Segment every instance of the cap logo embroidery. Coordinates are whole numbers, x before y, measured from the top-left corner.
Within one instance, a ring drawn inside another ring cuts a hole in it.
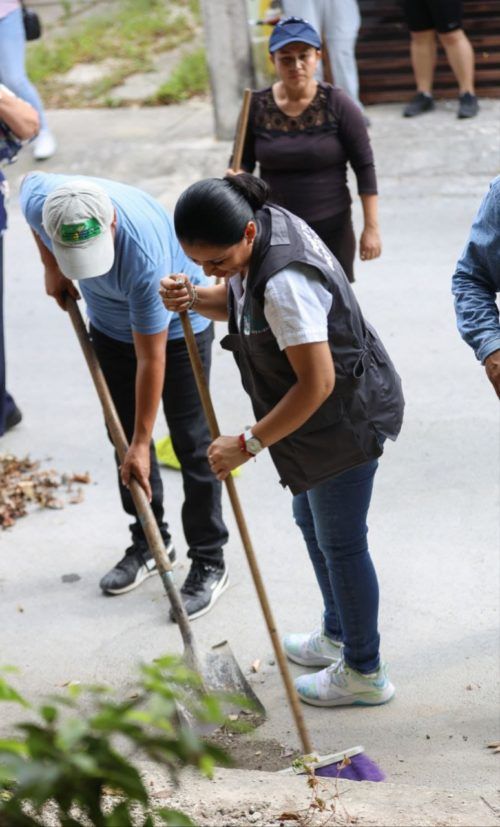
[[[72,224],[62,224],[60,230],[60,237],[62,242],[67,243],[77,243],[85,241],[101,234],[102,230],[101,226],[96,218],[90,218],[78,223]]]

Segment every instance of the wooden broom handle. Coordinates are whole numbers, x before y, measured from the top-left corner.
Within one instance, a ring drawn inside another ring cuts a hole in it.
[[[300,704],[287,664],[254,551],[233,478],[230,473],[225,480],[226,486],[260,604],[276,657],[304,753],[311,754],[313,749],[304,721]],[[191,323],[187,311],[180,314],[186,343],[201,401],[213,440],[220,436],[220,432]]]
[[[133,476],[130,481],[129,489],[150,550],[156,564],[179,626],[185,647],[185,655],[190,665],[201,677],[202,673],[191,628],[186,610],[172,579],[172,565],[166,551],[165,544],[146,494],[137,480]],[[90,373],[100,400],[106,423],[114,446],[121,462],[123,461],[129,446],[104,375],[77,303],[71,296],[67,295],[65,305],[89,368]]]
[[[251,88],[246,88],[244,91],[242,106],[240,114],[233,148],[232,168],[235,172],[240,169],[242,160],[243,152],[247,129],[252,92]]]

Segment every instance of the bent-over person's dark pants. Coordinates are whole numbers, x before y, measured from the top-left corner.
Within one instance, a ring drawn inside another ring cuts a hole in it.
[[[211,472],[207,457],[207,449],[211,441],[184,338],[167,341],[166,372],[162,396],[163,406],[174,449],[181,465],[185,497],[182,509],[182,520],[184,532],[189,548],[188,557],[212,564],[223,562],[222,546],[227,542],[228,532],[222,518],[221,499],[221,484]],[[128,440],[133,437],[135,412],[136,356],[134,346],[109,337],[90,325],[90,333],[95,349]],[[169,538],[168,525],[164,519],[163,486],[153,441],[150,445],[152,506],[155,517],[164,537]],[[211,363],[211,348],[214,335],[212,324],[204,331],[195,336],[208,382]],[[122,483],[118,472],[119,489],[124,510],[137,519],[131,528],[134,539],[144,537],[130,492]]]

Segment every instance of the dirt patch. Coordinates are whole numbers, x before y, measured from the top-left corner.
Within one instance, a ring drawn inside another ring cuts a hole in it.
[[[255,732],[249,733],[232,732],[223,727],[209,739],[210,741],[227,752],[231,758],[232,767],[237,769],[258,770],[273,772],[287,768],[300,753],[292,752],[276,740],[259,738],[255,737]]]

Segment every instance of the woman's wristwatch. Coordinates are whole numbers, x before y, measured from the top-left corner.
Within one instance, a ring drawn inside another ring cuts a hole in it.
[[[253,434],[250,428],[247,428],[239,437],[241,449],[243,452],[251,456],[256,456],[264,447],[260,439]]]

